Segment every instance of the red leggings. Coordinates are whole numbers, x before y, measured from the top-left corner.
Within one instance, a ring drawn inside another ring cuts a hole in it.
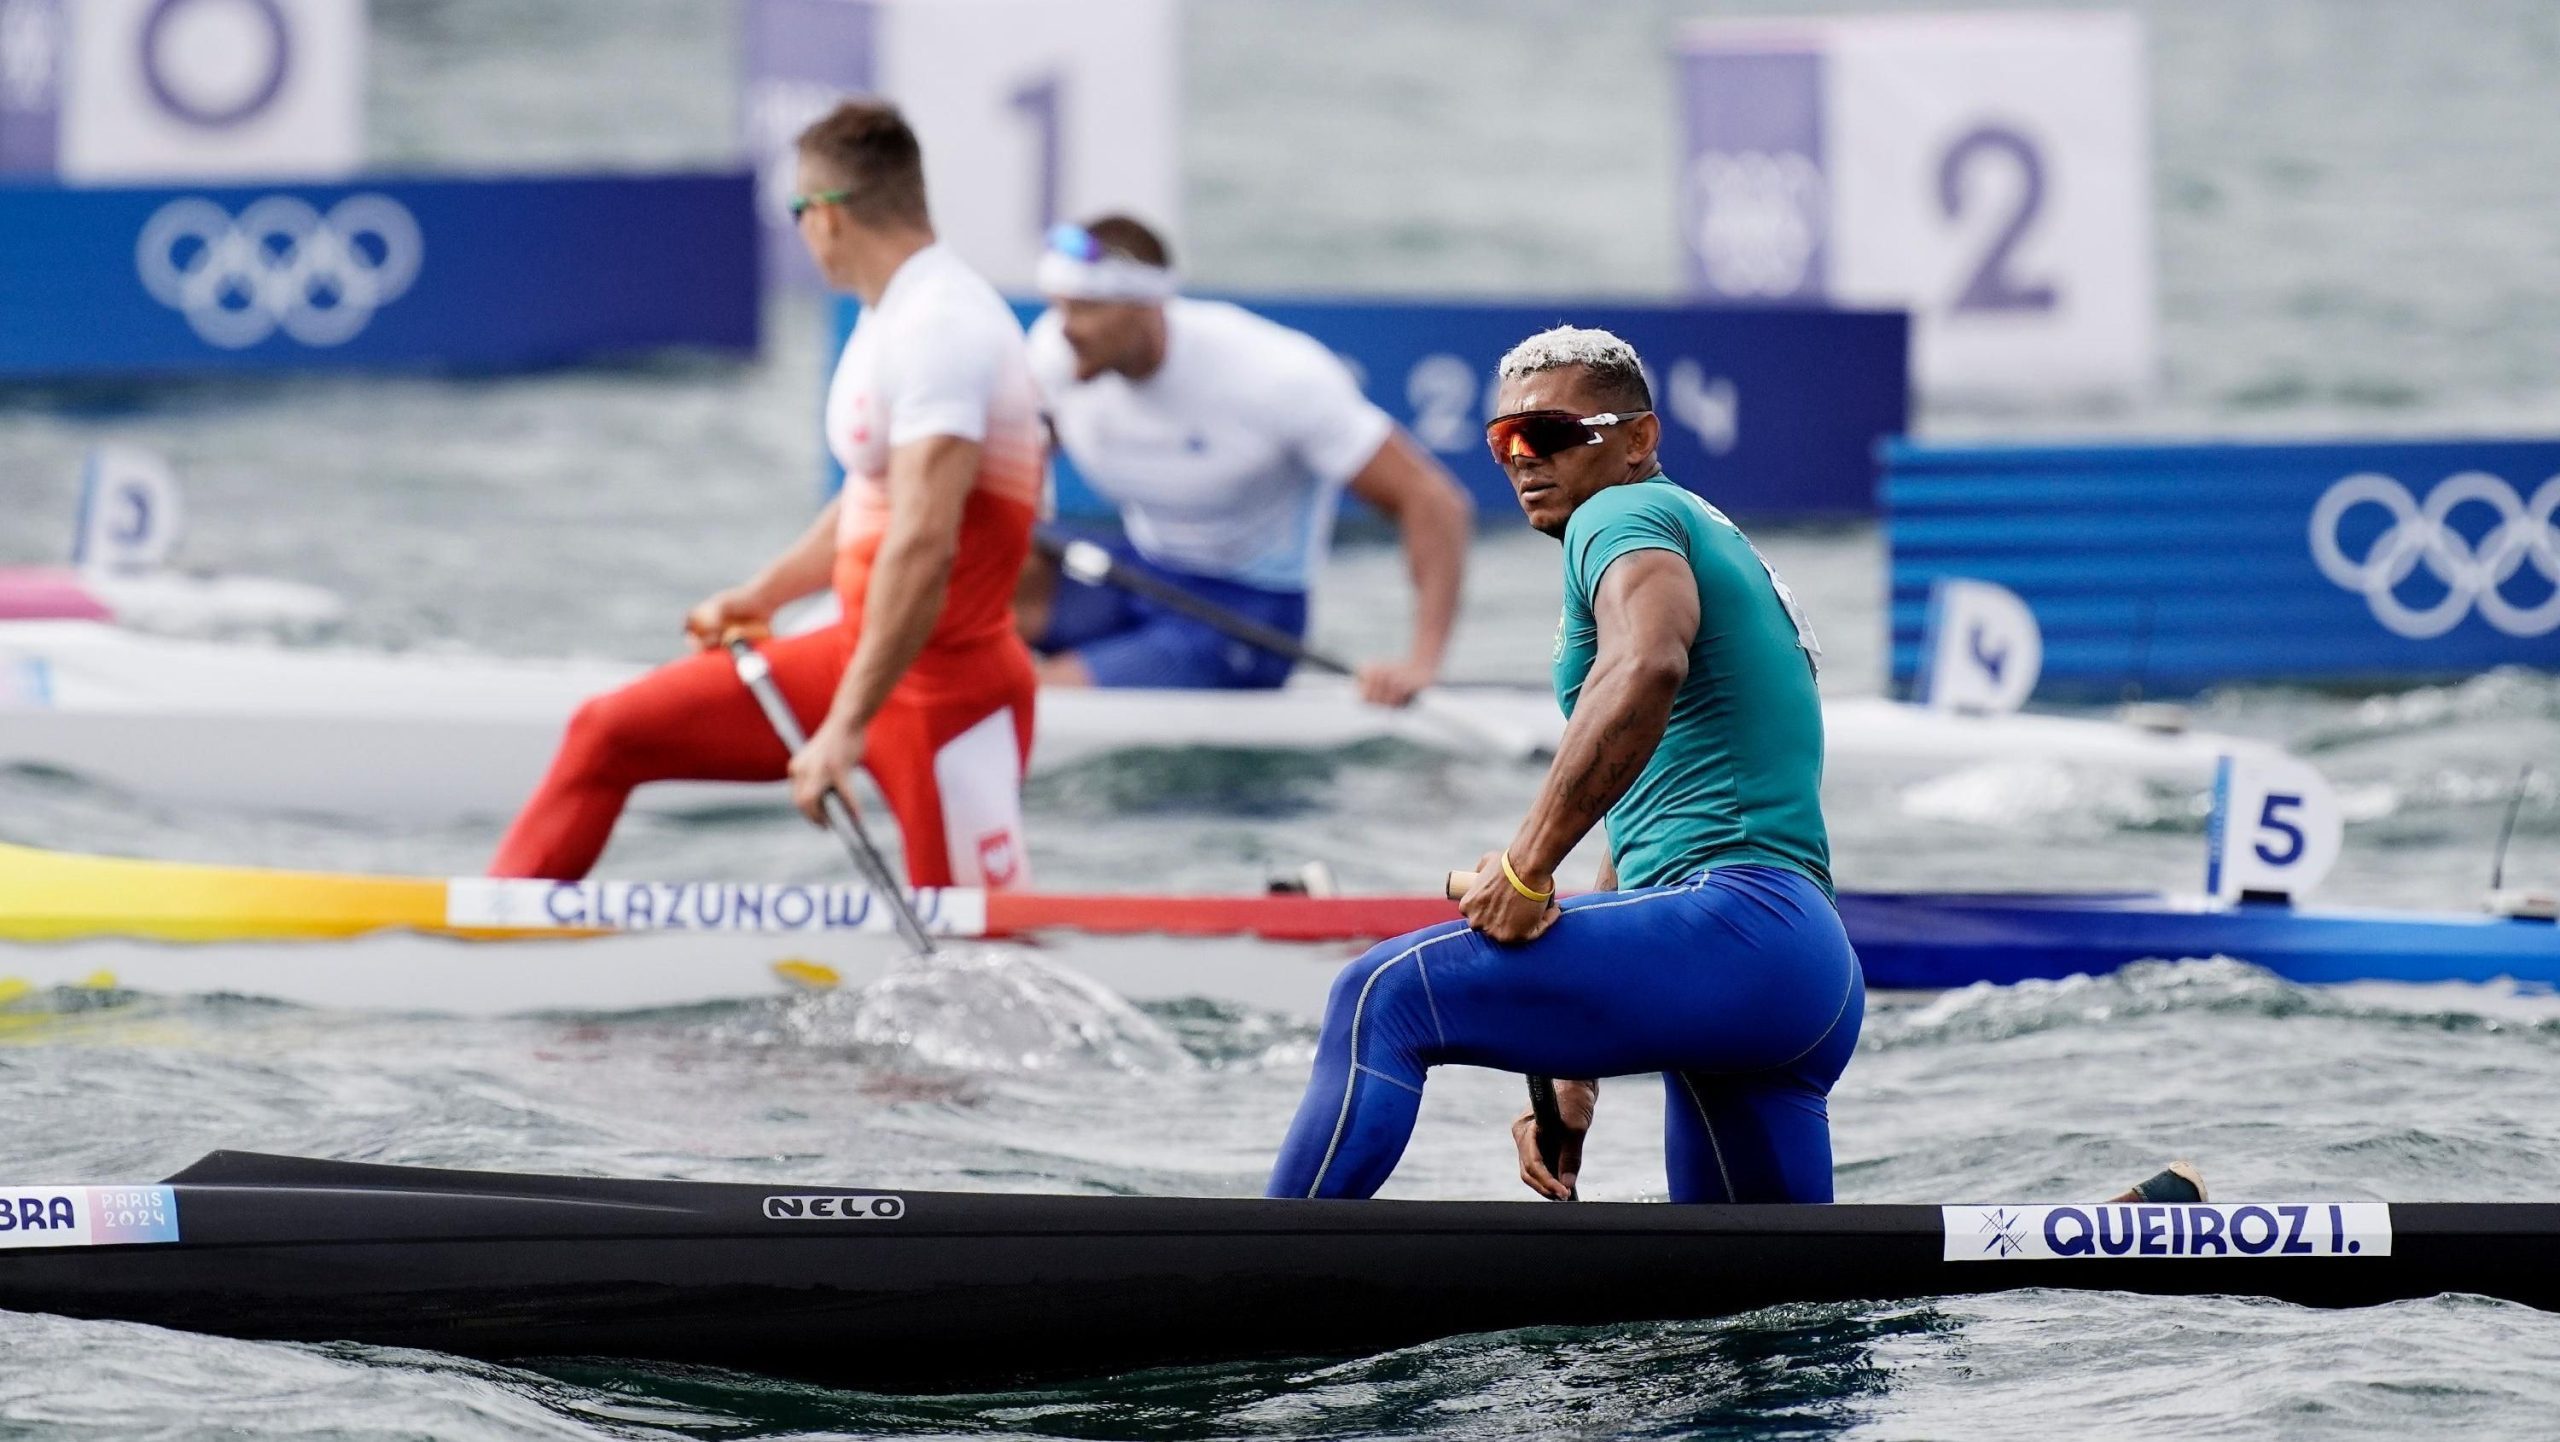
[[[782,779],[789,758],[723,649],[678,659],[616,691],[593,697],[577,709],[546,777],[510,827],[489,870],[493,877],[583,878],[601,854],[633,787],[671,779],[758,782]],[[1021,885],[1029,877],[1021,833],[1019,792],[1032,741],[1035,679],[1028,653],[1010,644],[990,649],[976,673],[990,679],[962,695],[902,682],[867,731],[863,765],[879,786],[899,824],[912,885]],[[806,730],[823,719],[851,655],[851,637],[841,625],[760,644],[781,691]],[[994,733],[1010,708],[1010,748]]]

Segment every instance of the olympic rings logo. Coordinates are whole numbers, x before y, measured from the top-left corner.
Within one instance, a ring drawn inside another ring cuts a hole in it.
[[[252,203],[235,219],[214,201],[193,197],[171,201],[146,221],[136,244],[136,264],[141,283],[156,300],[182,313],[202,340],[224,349],[242,349],[265,340],[279,329],[308,347],[341,345],[362,331],[377,311],[408,291],[423,263],[423,238],[408,208],[384,194],[359,194],[340,201],[324,215],[296,196],[270,196]]]
[[[2536,637],[2560,628],[2560,475],[2549,479],[2526,501],[2498,475],[2470,470],[2444,479],[2420,502],[2392,477],[2373,473],[2352,474],[2331,485],[2314,506],[2308,526],[2311,555],[2322,574],[2339,587],[2362,594],[2376,619],[2391,632],[2417,640],[2450,632],[2476,605],[2482,620],[2511,637]],[[2347,513],[2370,503],[2388,512],[2389,523],[2361,560],[2349,560],[2340,545],[2339,526]],[[2474,545],[2447,523],[2458,507],[2483,504],[2498,514],[2497,523]],[[2527,606],[2510,601],[2501,590],[2528,562],[2553,593]],[[2429,606],[2413,607],[2402,601],[2396,591],[2423,564],[2446,594]]]
[[[1723,294],[1750,297],[1790,297],[1802,293],[1812,281],[1812,262],[1821,243],[1827,196],[1825,178],[1812,161],[1799,152],[1706,152],[1696,155],[1689,169],[1692,245],[1710,285]]]

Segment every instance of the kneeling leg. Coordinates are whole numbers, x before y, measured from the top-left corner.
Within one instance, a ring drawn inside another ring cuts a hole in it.
[[[1832,1161],[1826,1098],[1821,1090],[1779,1072],[1744,1075],[1665,1073],[1665,1156],[1672,1202],[1824,1203],[1833,1200]]]
[[[1386,1182],[1408,1142],[1418,1114],[1430,1054],[1444,1043],[1430,993],[1429,965],[1433,955],[1479,944],[1461,921],[1383,943],[1346,968],[1336,980],[1327,1007],[1309,1084],[1268,1181],[1267,1197],[1368,1197]]]

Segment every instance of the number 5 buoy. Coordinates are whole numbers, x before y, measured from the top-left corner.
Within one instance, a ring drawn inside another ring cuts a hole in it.
[[[2343,818],[2336,794],[2319,770],[2289,755],[2223,755],[2218,763],[2207,835],[2206,891],[2218,900],[2233,900],[2249,895],[2301,898],[2317,887],[2337,860],[2343,841]]]

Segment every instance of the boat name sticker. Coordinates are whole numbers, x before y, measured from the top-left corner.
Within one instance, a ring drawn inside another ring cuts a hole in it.
[[[2392,1228],[2388,1203],[2007,1205],[1942,1207],[1945,1262],[2125,1258],[2387,1257],[2391,1254]]]
[[[459,878],[447,883],[446,925],[453,928],[537,931],[893,932],[896,924],[891,911],[864,887],[739,883],[562,882],[492,878]],[[918,888],[909,893],[927,930],[940,935],[973,936],[985,933],[985,893],[973,888]]]
[[[902,1198],[892,1195],[803,1194],[799,1195],[768,1195],[763,1202],[763,1213],[768,1219],[837,1221],[894,1220],[904,1215],[905,1205]]]
[[[0,1248],[62,1247],[174,1242],[179,1240],[175,1191],[165,1186],[121,1187],[0,1187]]]

